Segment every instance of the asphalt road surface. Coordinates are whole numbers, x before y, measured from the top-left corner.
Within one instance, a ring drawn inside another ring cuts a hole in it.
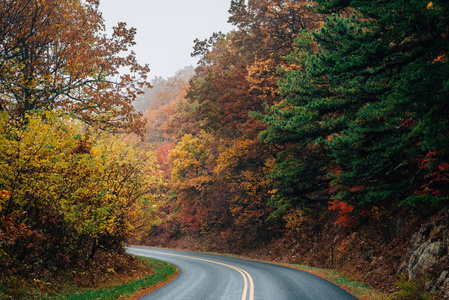
[[[340,288],[321,278],[302,271],[282,266],[216,255],[143,247],[134,247],[127,247],[128,252],[136,255],[150,257],[168,262],[178,267],[180,274],[173,281],[141,298],[147,300],[151,299],[166,300],[201,300],[205,299],[216,300],[224,299],[229,300],[282,300],[286,299],[297,300],[352,300],[357,299]]]

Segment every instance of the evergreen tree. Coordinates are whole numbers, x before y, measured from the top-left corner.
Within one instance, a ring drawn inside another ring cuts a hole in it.
[[[300,60],[302,68],[286,72],[279,86],[285,97],[283,102],[270,108],[268,116],[262,117],[270,127],[261,137],[268,142],[282,141],[292,143],[304,149],[321,146],[334,171],[325,178],[333,180],[332,186],[337,188],[335,199],[361,206],[387,201],[407,199],[407,203],[414,203],[418,194],[437,202],[446,201],[443,193],[433,193],[433,198],[421,189],[434,190],[430,184],[437,185],[439,190],[448,188],[441,176],[434,175],[435,171],[444,172],[447,159],[448,139],[447,130],[449,73],[447,58],[449,24],[446,16],[449,10],[449,3],[442,1],[417,1],[319,1],[319,9],[324,12],[335,12],[313,36],[314,47],[301,36],[298,41],[298,50],[290,55]],[[296,182],[310,182],[309,172],[315,162],[301,160],[296,165],[298,170],[304,169],[308,172],[295,173]],[[322,182],[321,172],[315,172],[315,180]],[[289,171],[278,164],[287,176]]]

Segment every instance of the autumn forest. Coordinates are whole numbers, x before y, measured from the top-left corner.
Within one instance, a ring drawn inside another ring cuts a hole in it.
[[[403,299],[410,299],[403,286],[413,284],[420,296],[449,297],[449,240],[449,67],[447,55],[449,48],[449,3],[445,0],[327,0],[307,1],[285,0],[230,0],[229,21],[236,29],[227,33],[217,32],[206,40],[194,40],[192,54],[199,59],[198,65],[180,70],[174,77],[148,79],[151,66],[139,65],[132,48],[137,30],[119,22],[108,37],[97,0],[0,0],[0,223],[0,296],[20,283],[62,272],[104,272],[132,260],[124,254],[124,244],[140,244],[203,251],[234,253],[257,259],[298,263],[335,269]]]

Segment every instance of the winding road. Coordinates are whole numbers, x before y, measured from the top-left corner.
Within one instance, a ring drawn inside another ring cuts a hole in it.
[[[132,246],[127,248],[127,252],[137,255],[149,257],[169,262],[177,266],[181,272],[173,281],[141,298],[147,300],[153,299],[164,300],[173,300],[177,299],[188,300],[201,300],[205,299],[216,300],[224,299],[229,300],[235,299],[240,300],[281,300],[285,299],[300,300],[352,300],[356,298],[326,280],[303,271],[277,265],[216,255],[154,248]]]

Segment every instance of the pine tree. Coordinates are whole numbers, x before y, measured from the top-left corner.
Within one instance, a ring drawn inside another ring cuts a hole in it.
[[[334,170],[325,179],[332,179],[332,187],[336,188],[335,199],[362,207],[370,204],[407,199],[406,203],[414,203],[417,194],[426,194],[423,188],[429,188],[429,179],[439,186],[440,190],[445,188],[441,178],[436,181],[434,171],[442,170],[447,159],[448,139],[447,129],[449,76],[447,58],[449,24],[446,16],[449,10],[449,4],[444,1],[319,1],[321,11],[338,12],[325,20],[322,28],[313,33],[313,43],[307,42],[303,36],[299,38],[297,51],[290,55],[299,61],[300,69],[286,72],[279,84],[286,100],[269,108],[268,116],[262,117],[270,127],[261,137],[268,142],[284,142],[293,143],[303,151],[308,148],[321,149],[326,158],[320,170],[330,163]],[[310,182],[309,172],[314,162],[300,161],[295,164],[297,171],[295,186],[300,182]],[[317,181],[322,182],[322,172],[313,173]],[[436,153],[432,158],[432,165],[425,159],[429,153]],[[288,168],[282,168],[288,178]],[[443,196],[436,201],[447,201]]]

